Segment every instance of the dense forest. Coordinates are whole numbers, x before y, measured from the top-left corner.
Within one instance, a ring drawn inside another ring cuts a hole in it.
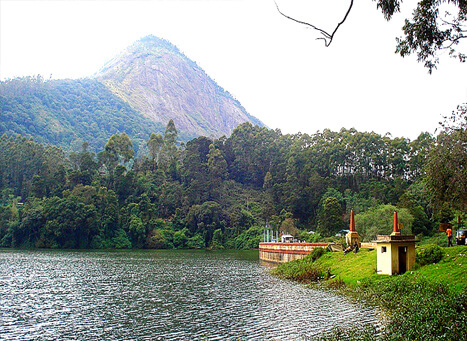
[[[170,121],[163,134],[152,133],[145,141],[145,148],[136,153],[132,139],[124,132],[112,135],[98,153],[91,150],[88,142],[83,142],[80,151],[68,152],[56,146],[36,142],[29,138],[4,134],[0,138],[0,247],[86,248],[254,248],[262,238],[264,226],[268,226],[271,230],[289,232],[304,240],[313,241],[329,238],[348,226],[349,213],[352,208],[356,214],[357,229],[366,241],[391,230],[392,212],[397,209],[404,226],[403,233],[430,235],[437,229],[439,222],[451,222],[459,215],[464,217],[467,206],[467,106],[461,106],[443,123],[437,136],[422,132],[415,141],[345,128],[338,132],[327,130],[311,135],[304,134],[284,135],[279,131],[246,123],[238,126],[230,136],[213,140],[204,136],[180,144],[176,126]]]

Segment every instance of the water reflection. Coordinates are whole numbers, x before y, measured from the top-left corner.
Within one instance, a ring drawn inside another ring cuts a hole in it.
[[[267,267],[259,265],[257,252],[151,251],[82,252],[46,251],[8,251],[0,251],[0,339],[13,340],[231,340],[299,340],[330,330],[334,326],[372,323],[376,320],[374,310],[353,304],[338,297],[270,276]]]

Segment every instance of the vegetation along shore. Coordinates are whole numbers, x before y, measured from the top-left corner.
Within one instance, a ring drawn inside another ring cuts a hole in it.
[[[379,307],[384,313],[383,329],[378,331],[376,327],[355,328],[351,330],[336,328],[331,334],[320,336],[320,340],[467,340],[467,246],[441,247],[431,244],[416,247],[416,268],[402,275],[390,276],[376,274],[376,250],[362,249],[357,253],[326,252],[322,249],[317,249],[305,258],[282,264],[272,270],[273,274],[283,278],[311,284],[320,288],[337,292]]]

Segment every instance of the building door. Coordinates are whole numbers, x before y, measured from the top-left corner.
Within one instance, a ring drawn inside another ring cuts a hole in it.
[[[397,273],[401,274],[405,273],[407,270],[407,247],[399,247],[399,253],[398,251],[399,261],[399,272]]]

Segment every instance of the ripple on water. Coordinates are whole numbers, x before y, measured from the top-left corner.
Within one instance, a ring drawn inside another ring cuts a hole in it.
[[[153,251],[111,252],[17,251],[0,252],[0,340],[103,340],[238,340],[299,340],[331,330],[335,326],[349,326],[376,323],[375,310],[348,301],[338,296],[307,288],[292,282],[280,280],[269,275],[268,270],[250,257],[240,257],[234,252]]]

